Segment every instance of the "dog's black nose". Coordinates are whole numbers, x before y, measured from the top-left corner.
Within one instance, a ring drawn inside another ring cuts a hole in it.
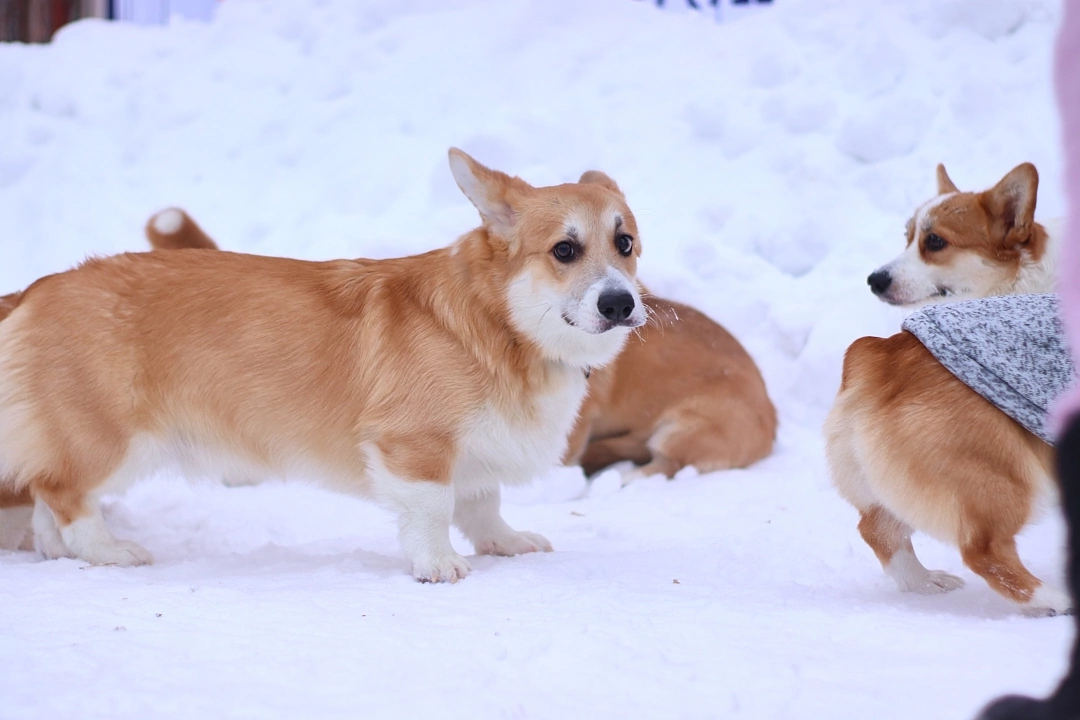
[[[601,294],[598,301],[598,310],[606,319],[617,322],[627,319],[635,308],[635,302],[632,295],[626,291],[620,291],[618,292],[610,292]]]
[[[885,271],[877,271],[868,276],[867,282],[871,290],[875,295],[881,295],[888,290],[892,281],[891,275]]]

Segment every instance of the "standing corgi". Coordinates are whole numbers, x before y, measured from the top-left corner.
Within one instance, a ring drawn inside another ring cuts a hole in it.
[[[1030,521],[1041,496],[1052,490],[1053,448],[956,378],[911,332],[903,331],[889,338],[862,337],[846,350],[840,391],[825,423],[826,455],[834,486],[860,513],[859,532],[902,592],[941,593],[963,586],[959,577],[925,568],[915,555],[910,536],[918,529],[959,547],[964,564],[1029,615],[1051,615],[1070,611],[1072,602],[1064,592],[1046,585],[1027,570],[1017,554],[1015,536]],[[1035,167],[1026,163],[1014,168],[992,189],[979,193],[959,192],[941,165],[937,167],[938,196],[919,207],[907,224],[907,248],[898,258],[869,275],[870,290],[884,301],[907,307],[989,296],[1053,291],[1055,259],[1052,234],[1034,220],[1038,179]]]
[[[545,537],[510,528],[500,516],[500,483],[523,483],[559,460],[586,390],[586,373],[615,359],[631,329],[646,322],[635,278],[641,246],[635,219],[614,181],[592,172],[586,182],[539,188],[485,167],[454,148],[449,161],[455,181],[481,214],[482,225],[447,248],[399,259],[312,262],[198,250],[122,255],[93,261],[33,283],[0,327],[0,488],[6,494],[29,490],[36,500],[33,523],[37,546],[48,556],[74,556],[95,564],[135,565],[152,561],[145,549],[112,536],[101,515],[97,499],[170,461],[195,472],[235,466],[263,474],[315,477],[331,488],[375,499],[398,513],[400,539],[417,580],[453,582],[467,575],[471,567],[450,545],[449,526],[455,524],[480,553],[508,555],[552,549]]]

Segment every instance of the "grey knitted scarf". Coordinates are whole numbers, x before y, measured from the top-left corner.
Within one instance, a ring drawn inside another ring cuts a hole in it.
[[[903,324],[903,329],[913,333],[935,357],[959,379],[1034,434],[1053,445],[1054,440],[1047,423],[1048,412],[1053,403],[1074,381],[1075,370],[1065,343],[1064,332],[1058,316],[1058,297],[1051,294],[1032,294],[989,298],[928,307],[910,316]]]

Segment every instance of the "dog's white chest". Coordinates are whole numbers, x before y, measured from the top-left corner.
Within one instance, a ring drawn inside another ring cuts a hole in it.
[[[531,481],[535,476],[561,461],[567,444],[567,437],[573,425],[586,391],[586,381],[581,371],[566,371],[550,391],[542,395],[522,399],[521,405],[510,412],[503,412],[489,406],[472,419],[463,438],[461,455],[454,472],[454,484],[459,490],[471,486],[483,487],[495,484],[521,484]]]

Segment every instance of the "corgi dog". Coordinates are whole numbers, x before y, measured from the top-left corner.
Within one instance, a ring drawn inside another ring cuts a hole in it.
[[[642,466],[623,476],[625,482],[659,473],[669,478],[688,465],[704,472],[747,466],[771,453],[777,426],[776,414],[756,365],[744,348],[725,329],[694,308],[643,294],[644,309],[650,321],[630,335],[624,350],[608,365],[591,371],[586,398],[569,438],[564,464],[581,465],[588,476],[616,462],[630,460]],[[172,207],[151,218],[145,229],[153,247],[217,247],[185,212]],[[258,480],[251,477],[225,477],[226,485],[250,484]]]
[[[146,549],[111,535],[99,508],[98,495],[120,489],[165,463],[196,473],[238,468],[258,474],[312,478],[331,488],[376,500],[397,513],[400,542],[418,581],[457,581],[470,573],[469,563],[450,545],[450,525],[456,525],[479,553],[506,555],[552,550],[542,535],[512,529],[500,515],[500,484],[525,483],[560,459],[586,390],[586,374],[616,358],[631,331],[647,320],[635,279],[641,244],[635,219],[617,185],[603,173],[587,173],[582,182],[540,188],[484,166],[456,148],[449,151],[451,175],[481,215],[481,225],[446,248],[400,259],[312,262],[194,249],[123,255],[89,261],[74,270],[45,278],[28,287],[14,311],[0,323],[0,490],[5,493],[31,492],[35,543],[47,557],[73,556],[93,564],[139,565],[152,561]]]
[[[158,250],[182,249],[187,248],[217,249],[217,245],[208,236],[184,211],[176,208],[168,208],[152,216],[145,226],[145,234],[152,248]],[[28,486],[13,492],[0,488],[0,549],[17,549],[32,550],[34,546],[31,524],[33,499]],[[22,298],[22,291],[0,296],[0,321],[10,315]]]
[[[858,531],[902,592],[943,593],[963,586],[962,578],[924,567],[914,553],[911,537],[917,529],[959,548],[963,562],[995,590],[1032,616],[1065,613],[1073,607],[1067,594],[1042,582],[1027,570],[1017,554],[1015,536],[1032,519],[1042,496],[1053,490],[1053,449],[955,377],[908,331],[887,338],[863,337],[850,346],[845,355],[840,391],[825,423],[826,455],[834,487],[860,512]],[[1051,291],[1055,282],[1051,234],[1034,220],[1038,175],[1033,165],[1023,163],[992,188],[982,193],[959,192],[940,164],[937,170],[939,196],[919,207],[907,225],[907,250],[869,277],[871,290],[886,302],[907,307],[996,295]]]
[[[594,371],[589,380],[589,392],[571,436],[565,462],[579,465],[590,475],[614,463],[629,460],[640,466],[622,477],[624,484],[636,478],[659,474],[670,478],[687,465],[703,472],[745,467],[770,454],[776,434],[777,417],[760,373],[752,358],[732,335],[701,312],[685,305],[648,295],[643,299],[650,321],[631,336],[624,350],[612,364]]]

